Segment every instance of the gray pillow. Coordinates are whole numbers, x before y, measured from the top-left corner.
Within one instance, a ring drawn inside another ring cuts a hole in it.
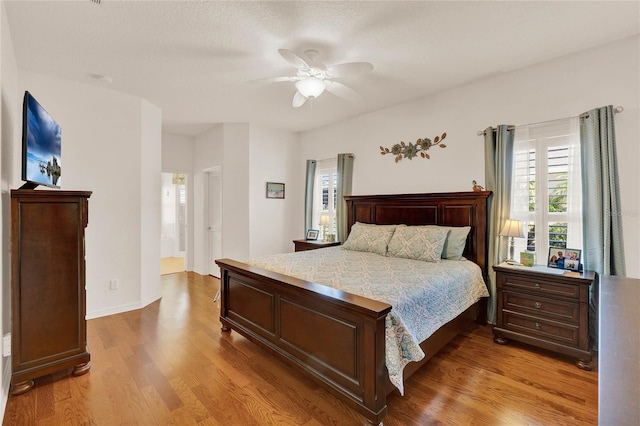
[[[388,255],[390,256],[432,262],[440,262],[444,244],[448,234],[448,230],[435,227],[413,226],[398,226],[388,246]]]
[[[466,243],[467,237],[470,231],[470,226],[453,227],[449,226],[426,225],[430,227],[445,229],[449,231],[445,243],[442,253],[442,258],[452,260],[462,260],[462,256]]]
[[[349,250],[365,252],[373,252],[385,256],[387,252],[387,248],[397,225],[379,225],[356,222],[351,228],[350,234],[342,247]]]

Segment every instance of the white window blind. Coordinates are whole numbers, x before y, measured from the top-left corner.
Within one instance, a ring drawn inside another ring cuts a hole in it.
[[[327,233],[335,233],[336,225],[336,218],[337,178],[337,159],[332,159],[317,161],[315,178],[312,225],[323,232],[323,228],[320,224],[320,218],[321,214],[328,214],[329,218],[329,224],[327,228]]]
[[[535,252],[537,264],[546,265],[550,247],[582,249],[582,196],[581,179],[579,123],[577,117],[540,124],[515,128],[514,143],[514,159],[512,192],[510,217],[523,221],[526,238],[516,240],[515,253],[526,250]]]

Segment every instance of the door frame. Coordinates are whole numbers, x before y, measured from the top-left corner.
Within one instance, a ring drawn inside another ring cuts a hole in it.
[[[161,174],[167,173],[168,174],[182,174],[186,175],[186,183],[185,187],[186,193],[186,211],[185,246],[184,257],[185,267],[185,271],[193,270],[193,265],[190,263],[194,255],[192,246],[193,228],[193,196],[192,198],[193,182],[194,177],[191,171],[175,170],[165,170],[161,170]],[[159,222],[162,223],[162,217]],[[159,215],[163,215],[161,211]]]
[[[203,195],[204,204],[203,207],[204,211],[203,214],[204,218],[205,238],[203,238],[203,244],[202,251],[204,255],[203,268],[208,275],[211,275],[219,278],[219,269],[212,267],[212,263],[210,259],[212,255],[211,250],[211,234],[210,229],[211,225],[210,221],[211,217],[211,213],[210,209],[211,205],[210,194],[211,194],[210,181],[211,176],[220,176],[220,208],[221,236],[220,251],[222,255],[224,243],[222,233],[224,219],[222,213],[223,188],[222,179],[222,166],[220,165],[203,169],[204,176]]]

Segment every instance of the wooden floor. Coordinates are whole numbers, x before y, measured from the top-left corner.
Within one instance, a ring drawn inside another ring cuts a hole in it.
[[[185,261],[184,257],[166,257],[161,259],[161,275],[171,274],[174,273],[183,272],[186,270],[185,265]]]
[[[92,370],[80,378],[59,374],[37,380],[35,388],[26,394],[9,398],[4,420],[5,425],[305,425],[362,425],[363,418],[318,387],[237,334],[220,333],[217,306],[212,300],[218,288],[217,279],[186,272],[162,276],[163,298],[144,309],[87,321]],[[386,426],[416,425],[595,425],[597,421],[597,373],[579,370],[566,358],[514,343],[507,346],[493,344],[490,327],[477,326],[457,338],[406,382],[404,398],[395,393],[388,398],[388,414],[384,422]]]

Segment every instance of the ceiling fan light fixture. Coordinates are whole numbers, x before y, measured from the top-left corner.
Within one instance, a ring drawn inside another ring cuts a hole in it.
[[[297,89],[301,94],[307,98],[315,98],[319,96],[325,91],[326,85],[324,81],[315,77],[309,77],[302,80],[298,81],[295,85]]]

